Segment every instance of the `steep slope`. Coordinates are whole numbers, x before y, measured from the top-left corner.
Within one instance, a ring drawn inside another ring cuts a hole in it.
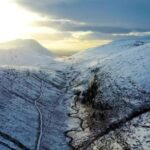
[[[69,120],[68,111],[68,104],[69,96],[72,94],[68,92],[68,84],[70,80],[67,76],[67,67],[64,62],[57,61],[55,57],[49,52],[41,46],[36,42],[32,40],[19,40],[7,43],[1,45],[2,50],[0,52],[0,150],[44,150],[48,149],[61,150],[68,150],[69,148],[64,132],[68,130],[68,126],[67,121]]]
[[[66,68],[58,68],[58,65],[56,70],[51,69],[51,71],[41,70],[32,70],[24,69],[20,70],[14,69],[0,68],[0,149],[3,150],[15,149],[16,150],[43,150],[48,149],[61,150],[69,150],[64,132],[68,129],[67,120],[69,120],[68,113],[67,105],[66,105],[68,98],[70,95],[67,90],[67,86],[65,81],[68,80],[66,74],[60,70]]]
[[[72,145],[76,149],[83,149],[87,150],[96,149],[103,149],[107,150],[111,149],[115,150],[116,149],[134,149],[136,146],[136,149],[141,150],[141,149],[148,150],[150,147],[148,135],[150,134],[148,116],[150,109],[150,67],[149,69],[150,61],[150,44],[149,40],[126,40],[124,41],[117,41],[105,46],[92,49],[77,54],[70,58],[73,62],[73,66],[77,66],[74,69],[79,72],[80,75],[74,81],[73,88],[77,96],[77,100],[74,106],[75,106],[77,110],[76,114],[71,114],[75,118],[79,117],[82,121],[82,130],[77,129],[68,133],[72,139]],[[127,132],[124,135],[124,129]],[[107,144],[107,138],[110,139]],[[101,142],[105,140],[105,143]],[[119,135],[116,133],[120,132]],[[116,144],[118,148],[115,147]]]

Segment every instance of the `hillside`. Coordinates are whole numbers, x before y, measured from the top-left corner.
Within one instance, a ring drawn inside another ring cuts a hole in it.
[[[2,43],[0,45],[0,64],[3,65],[23,66],[36,66],[43,65],[41,66],[47,65],[53,61],[54,57],[54,56],[52,53],[42,46],[37,42],[33,40],[15,40],[10,42]]]
[[[149,124],[150,98],[150,77],[149,79],[150,70],[149,66],[150,60],[150,44],[149,40],[125,40],[121,41],[116,41],[104,46],[93,49],[88,50],[75,55],[71,58],[74,66],[75,70],[79,72],[79,76],[74,80],[74,89],[79,94],[77,95],[78,99],[76,106],[79,110],[76,116],[80,117],[83,122],[81,131],[70,132],[71,137],[74,139],[72,143],[77,149],[103,149],[107,150],[112,149],[134,149],[136,146],[136,149],[141,150],[141,149],[148,150],[150,147],[148,140],[149,131]],[[80,110],[84,110],[84,112],[80,112]]]
[[[5,150],[70,150],[68,149],[80,150],[150,150],[150,144],[149,140],[150,130],[150,66],[150,39],[136,39],[134,40],[123,40],[115,41],[107,45],[83,51],[65,59],[55,57],[48,51],[33,40],[19,40],[3,44],[0,44],[0,132],[0,149]]]

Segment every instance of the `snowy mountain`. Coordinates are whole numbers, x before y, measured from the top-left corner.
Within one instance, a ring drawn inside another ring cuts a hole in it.
[[[47,65],[54,59],[54,55],[52,53],[42,46],[37,42],[33,40],[15,40],[10,42],[2,43],[0,45],[0,64],[3,65],[23,66],[36,66],[40,65],[42,66]]]
[[[8,43],[0,44],[0,129],[0,149],[5,150],[13,149],[18,150],[26,149],[33,150],[67,150],[71,149],[80,150],[140,150],[150,150],[150,144],[149,140],[150,130],[150,66],[150,40],[148,39],[123,40],[115,41],[110,44],[80,52],[68,58],[63,59],[59,59],[55,57],[48,51],[33,40],[18,40]]]
[[[148,140],[148,136],[150,133],[149,127],[150,95],[150,42],[147,38],[147,40],[126,40],[116,41],[104,46],[91,49],[87,50],[75,55],[71,58],[73,62],[73,66],[75,66],[75,70],[79,72],[79,76],[74,80],[74,90],[77,91],[79,101],[84,104],[82,106],[79,102],[78,107],[85,112],[84,113],[79,111],[78,114],[82,119],[83,130],[75,133],[70,132],[71,137],[75,140],[72,143],[76,149],[103,149],[107,150],[111,149],[115,150],[116,149],[133,149],[136,147],[137,150],[142,150],[140,149],[148,150],[150,147]],[[106,142],[109,141],[109,144]]]
[[[44,48],[38,43],[32,40],[18,40],[7,43],[1,44],[0,57],[0,150],[42,150],[51,148],[57,150],[61,148],[65,150],[69,149],[64,132],[68,130],[67,121],[69,119],[68,112],[68,107],[64,104],[68,99],[67,81],[69,82],[67,75],[68,70],[66,70],[66,66],[59,60],[51,54],[48,50]]]

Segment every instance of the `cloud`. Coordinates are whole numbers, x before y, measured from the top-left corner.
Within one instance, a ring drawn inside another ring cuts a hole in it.
[[[143,28],[144,29],[136,28],[132,28],[118,27],[104,26],[100,26],[92,24],[85,23],[83,22],[79,22],[70,20],[56,19],[51,19],[49,20],[44,21],[40,21],[34,22],[34,24],[33,25],[41,27],[49,27],[56,28],[63,31],[67,31],[74,32],[79,31],[83,32],[83,31],[87,32],[88,31],[104,33],[108,33],[112,34],[115,33],[117,34],[122,33],[139,32],[145,32],[150,31],[150,28],[145,29]]]
[[[44,0],[40,1],[34,0],[15,0],[17,3],[33,11],[35,11],[43,15],[57,17],[55,18],[64,19],[75,20],[80,22],[93,23],[94,25],[105,26],[121,27],[126,28],[136,28],[145,29],[149,28],[150,24],[150,11],[149,7],[150,5],[150,1],[148,0]]]
[[[47,40],[52,41],[56,41],[63,40],[67,39],[72,38],[72,34],[70,33],[62,32],[48,33],[42,32],[44,33],[31,33],[32,38],[37,39],[41,41]]]
[[[31,35],[36,39],[39,39],[39,41],[44,41],[45,45],[49,45],[48,47],[55,50],[59,49],[72,50],[74,51],[96,46],[100,45],[116,39],[131,38],[150,35],[150,10],[149,8],[150,4],[150,0],[38,0],[12,0],[19,5],[31,11],[38,13],[43,19],[33,22],[32,26],[42,31],[46,30],[46,32],[41,33],[35,33]],[[57,30],[53,32],[47,32],[50,28],[51,29]],[[57,44],[57,49],[55,48]]]

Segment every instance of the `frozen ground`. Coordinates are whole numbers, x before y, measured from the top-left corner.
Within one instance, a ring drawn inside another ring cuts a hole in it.
[[[0,150],[67,150],[71,149],[88,150],[150,150],[150,120],[149,116],[150,106],[150,44],[149,40],[126,40],[113,42],[111,44],[81,52],[67,59],[58,59],[38,43],[32,40],[18,40],[8,43],[0,44],[0,131]]]
[[[56,58],[49,53],[49,52],[34,41],[31,40],[27,41],[18,41],[12,42],[12,44],[9,48],[1,50],[2,55],[0,55],[1,64],[0,71],[0,150],[6,150],[13,149],[20,150],[24,149],[35,150],[48,150],[46,149],[61,150],[59,149],[65,150],[69,149],[66,140],[64,133],[68,128],[68,108],[66,103],[70,96],[69,92],[67,88],[70,79],[67,78],[68,74],[67,65],[62,64],[60,61],[56,61]]]
[[[76,149],[91,149],[95,150],[98,149],[107,150],[111,149],[115,150],[117,149],[121,150],[124,149],[149,150],[150,148],[149,140],[150,132],[150,124],[148,115],[150,110],[150,66],[149,68],[150,60],[150,44],[148,40],[126,40],[122,41],[117,41],[105,46],[93,49],[88,50],[74,55],[71,59],[75,68],[80,74],[74,82],[74,90],[79,92],[76,105],[76,107],[78,110],[75,117],[80,117],[83,121],[82,125],[84,128],[80,131],[75,131],[70,132],[70,136],[74,139],[72,143]],[[122,138],[114,136],[118,131],[121,135]],[[113,131],[113,140],[112,141],[109,135]],[[141,126],[141,124],[146,124],[146,126]],[[118,145],[118,148],[117,148],[113,145]],[[124,129],[126,134],[123,133]],[[129,127],[129,130],[125,129]],[[98,142],[95,145],[94,142]]]

